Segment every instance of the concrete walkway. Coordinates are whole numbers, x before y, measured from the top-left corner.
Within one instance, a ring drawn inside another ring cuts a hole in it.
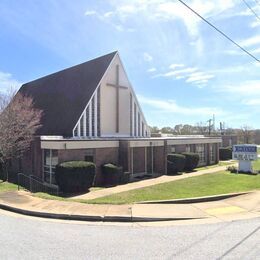
[[[67,201],[47,200],[31,196],[30,192],[16,191],[14,192],[0,193],[0,208],[6,210],[27,215],[40,217],[62,219],[74,220],[120,222],[135,222],[181,220],[205,220],[214,218],[222,221],[238,219],[260,217],[260,191],[257,191],[242,195],[218,201],[186,204],[144,204],[122,205],[102,205],[86,204]]]
[[[213,173],[226,170],[227,166],[220,166],[209,169],[203,170],[202,170],[195,172],[179,175],[172,176],[164,175],[163,175],[159,177],[141,181],[130,183],[123,185],[119,185],[114,187],[101,189],[101,190],[94,191],[81,195],[73,197],[70,198],[73,199],[80,199],[89,200],[111,195],[118,193],[132,190],[146,187],[154,185],[183,179],[191,177],[198,176],[205,174]],[[234,165],[236,165],[235,162]]]

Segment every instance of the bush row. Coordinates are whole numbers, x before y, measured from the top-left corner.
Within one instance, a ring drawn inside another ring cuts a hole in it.
[[[222,160],[231,160],[232,158],[232,148],[230,147],[223,147],[219,148],[219,159]]]
[[[167,173],[170,174],[175,174],[179,172],[186,171],[191,171],[195,168],[196,168],[199,162],[199,155],[195,153],[187,152],[186,153],[178,154],[168,154],[167,159]]]
[[[56,166],[56,171],[55,173],[56,181],[61,191],[65,193],[71,193],[87,191],[93,184],[95,175],[95,164],[91,162],[81,161],[68,161],[70,162],[65,162],[60,164]]]
[[[92,187],[94,183],[96,167],[94,163],[90,162],[82,161],[67,161],[69,162],[64,162],[56,166],[56,171],[55,173],[56,181],[61,191],[65,193],[75,193],[88,191],[90,187]],[[111,163],[109,163],[102,166],[102,172],[104,179],[105,185],[114,185],[122,183],[125,183],[129,182],[130,174],[128,173],[123,173],[123,168],[115,165]]]

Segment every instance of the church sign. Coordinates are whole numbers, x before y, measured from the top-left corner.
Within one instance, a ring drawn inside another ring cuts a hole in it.
[[[252,165],[251,161],[257,160],[258,157],[257,152],[257,146],[255,145],[244,144],[242,145],[234,145],[233,148],[232,156],[234,160],[238,160],[239,162],[239,166],[238,171],[245,172],[252,172]]]
[[[257,146],[255,145],[234,145],[233,148],[233,159],[238,160],[250,161],[257,160]]]

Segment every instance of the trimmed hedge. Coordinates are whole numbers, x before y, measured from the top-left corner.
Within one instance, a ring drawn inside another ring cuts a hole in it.
[[[107,163],[102,166],[102,173],[104,177],[104,178],[105,185],[116,185],[122,182],[123,178],[123,168],[119,166],[115,165],[111,163]]]
[[[167,157],[167,173],[168,175],[172,174],[176,174],[183,171],[185,166],[185,162],[186,160],[184,155],[180,154],[168,154]]]
[[[232,158],[232,148],[230,147],[222,147],[220,148],[219,149],[219,159],[224,161],[227,160],[231,160]]]
[[[199,160],[199,155],[196,153],[188,152],[184,152],[186,153],[182,153],[185,157],[186,160],[184,170],[187,171],[191,171],[198,166]]]
[[[62,192],[67,193],[81,192],[88,191],[89,188],[92,187],[95,176],[95,168],[96,168],[95,164],[91,162],[81,161],[69,161],[60,164],[56,166],[56,171],[55,173],[56,181],[59,187]]]

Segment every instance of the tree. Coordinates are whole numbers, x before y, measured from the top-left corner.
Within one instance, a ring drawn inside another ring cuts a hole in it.
[[[173,134],[174,130],[172,128],[168,126],[169,127],[163,127],[161,130],[162,133],[169,134]]]
[[[34,108],[33,99],[30,97],[21,95],[19,93],[15,95],[1,95],[0,98],[0,161],[3,169],[5,172],[7,182],[8,180],[8,169],[7,165],[8,161],[14,158],[19,158],[29,149],[32,142],[35,134],[37,130],[40,126],[40,122],[42,111]]]
[[[160,130],[159,129],[157,126],[152,126],[154,127],[150,127],[151,134],[152,133],[159,133]]]
[[[253,143],[253,130],[250,126],[246,125],[243,125],[240,130],[240,134],[241,138],[245,144],[248,144]]]

